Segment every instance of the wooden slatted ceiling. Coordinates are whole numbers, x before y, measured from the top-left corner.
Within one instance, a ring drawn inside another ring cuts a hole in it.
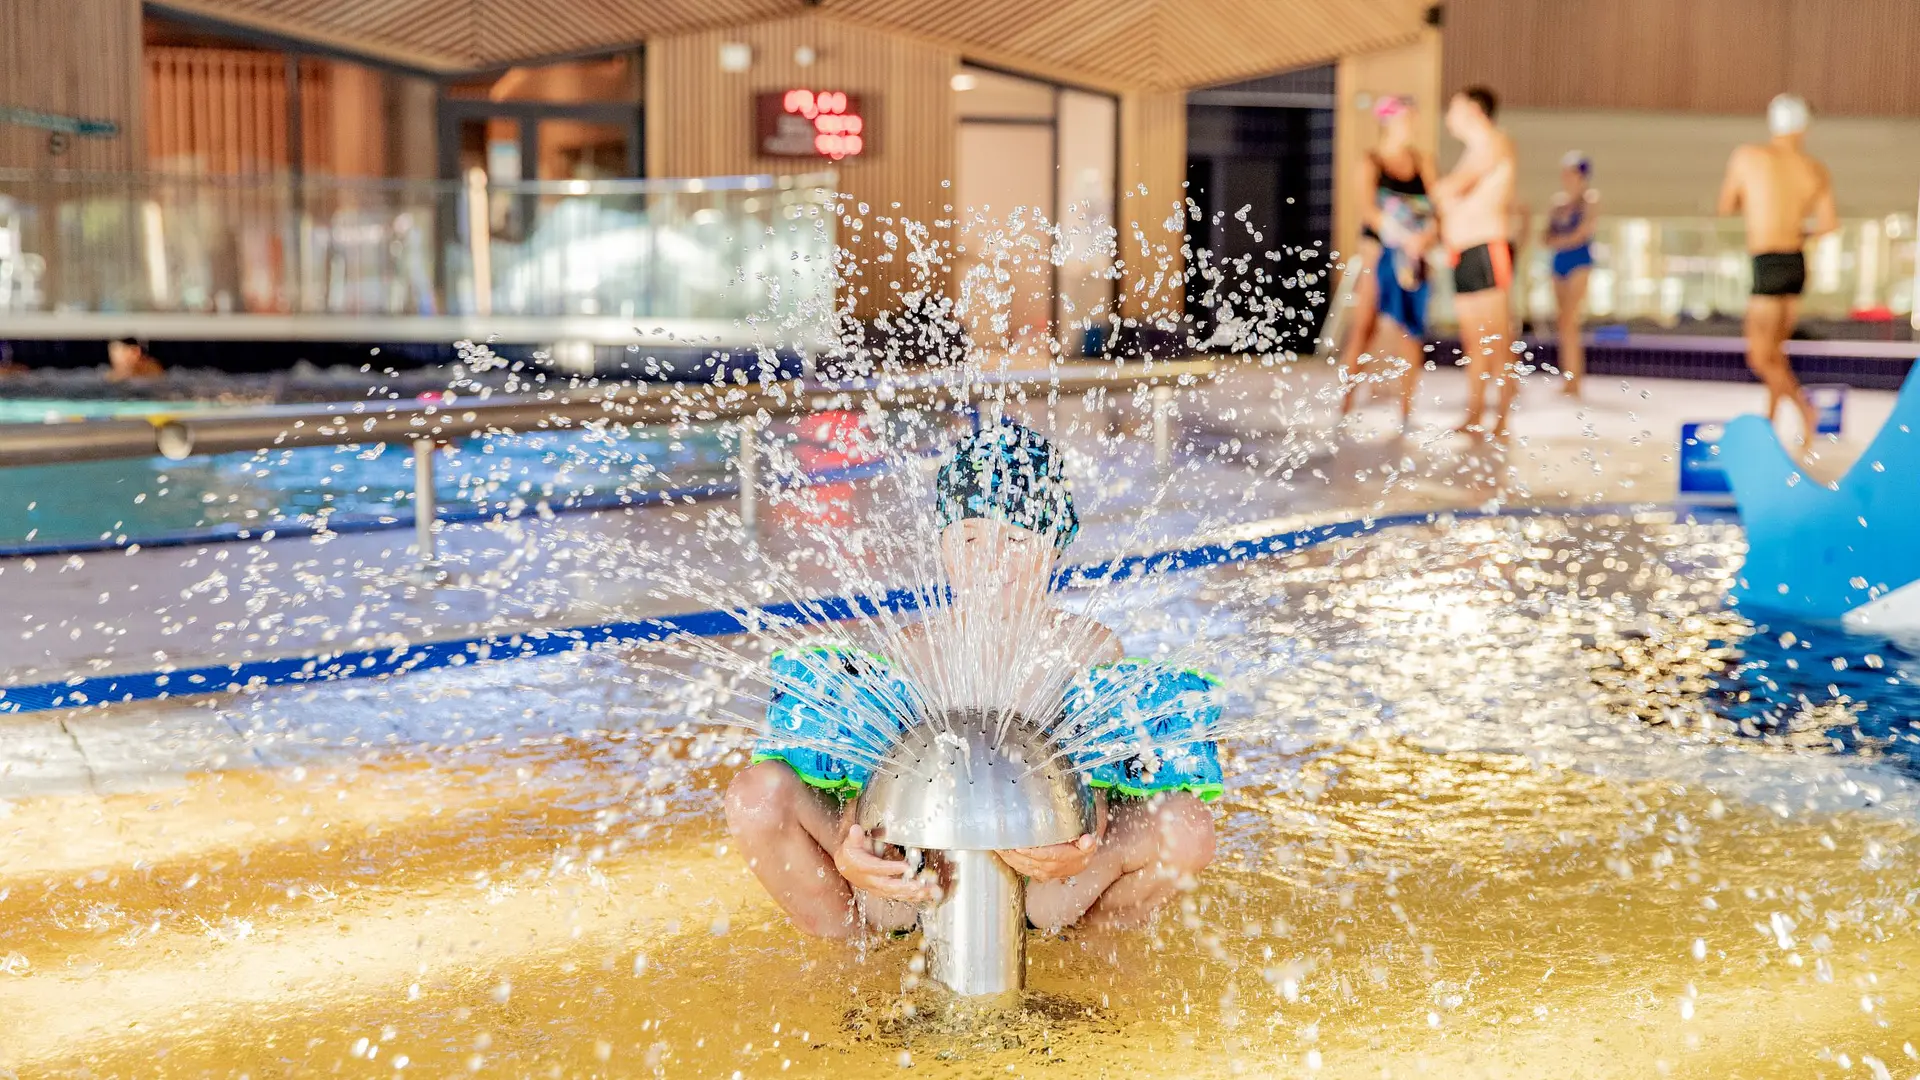
[[[538,58],[629,46],[651,39],[740,26],[809,12],[907,36],[974,58],[1068,81],[1116,90],[1131,88],[1169,90],[1232,81],[1411,40],[1418,31],[1424,0],[823,0],[815,7],[796,0],[365,0],[162,0],[165,7],[249,25],[433,70],[456,71],[490,68]]]
[[[1181,89],[1241,79],[1407,41],[1418,35],[1424,3],[1413,0],[944,0],[823,0],[822,10],[865,24],[948,41],[967,54],[1112,88]]]

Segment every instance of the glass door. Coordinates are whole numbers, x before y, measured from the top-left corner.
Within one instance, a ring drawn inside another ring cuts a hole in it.
[[[525,213],[514,197],[496,189],[524,180],[530,128],[517,119],[498,117],[478,117],[458,120],[458,153],[456,177],[470,182],[477,171],[484,176],[487,186],[497,190],[489,197],[488,220],[493,240],[511,241],[525,234]]]

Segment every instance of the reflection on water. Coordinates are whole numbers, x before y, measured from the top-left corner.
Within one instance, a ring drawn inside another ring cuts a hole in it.
[[[1758,624],[1731,612],[1706,612],[1670,622],[1655,622],[1626,634],[1600,634],[1594,641],[1594,681],[1608,692],[1609,703],[1648,722],[1715,729],[1805,752],[1846,753],[1876,759],[1909,773],[1920,773],[1920,666],[1887,641],[1848,634],[1839,627],[1768,615]]]
[[[0,518],[0,543],[74,543],[126,537],[135,540],[228,526],[256,531],[297,522],[405,519],[412,513],[414,478],[411,450],[395,445],[306,448],[203,456],[173,462],[161,457],[0,469],[0,505],[18,509]],[[710,426],[670,432],[660,428],[622,428],[601,433],[539,432],[468,439],[443,452],[436,463],[436,496],[442,507],[518,515],[544,504],[558,508],[583,499],[606,498],[726,481],[728,457],[720,431]]]
[[[622,689],[623,658],[592,654],[417,676],[369,688],[311,688],[208,707],[172,704],[171,721],[328,730],[335,744],[269,769],[201,774],[153,793],[18,800],[0,823],[0,1065],[24,1075],[862,1076],[906,1070],[940,1076],[1910,1076],[1917,1068],[1920,823],[1906,780],[1877,762],[1743,733],[1727,701],[1778,685],[1774,716],[1833,707],[1839,693],[1776,673],[1833,667],[1820,646],[1762,645],[1717,608],[1738,530],[1603,519],[1403,529],[1266,564],[1193,574],[1181,599],[1232,623],[1288,633],[1300,662],[1260,691],[1276,719],[1232,748],[1218,862],[1152,931],[1034,938],[1029,1008],[988,1026],[956,1027],[913,981],[914,940],[842,946],[800,938],[753,882],[719,828],[718,793],[740,761],[731,744],[658,719]],[[1841,687],[1862,708],[1897,713],[1868,681]]]

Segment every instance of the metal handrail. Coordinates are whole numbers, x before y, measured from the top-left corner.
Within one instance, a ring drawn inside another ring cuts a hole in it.
[[[0,467],[57,464],[162,456],[174,460],[201,454],[382,443],[411,445],[416,459],[415,524],[422,565],[435,566],[433,449],[468,437],[570,428],[598,422],[632,425],[731,423],[742,429],[736,458],[743,524],[752,529],[757,505],[758,431],[765,419],[869,408],[977,409],[990,388],[1029,396],[1087,395],[1122,389],[1149,389],[1155,463],[1164,464],[1171,454],[1171,398],[1176,389],[1197,387],[1218,373],[1217,362],[1208,358],[1120,364],[1094,363],[1056,366],[1040,373],[969,374],[958,378],[950,372],[838,382],[804,379],[750,385],[646,383],[570,388],[533,394],[494,397],[486,388],[467,398],[450,392],[437,401],[351,402],[323,408],[295,405],[191,414],[155,414],[139,419],[110,418],[0,424]]]
[[[120,171],[0,167],[0,183],[191,186],[195,188],[240,190],[294,186],[309,190],[378,191],[413,191],[432,190],[458,194],[469,182],[463,179],[372,177],[356,177],[279,171],[228,175],[155,171]],[[698,194],[722,191],[750,191],[834,189],[837,175],[829,170],[799,174],[757,174],[708,177],[571,179],[567,180],[487,180],[488,194],[515,195],[604,195]]]
[[[195,455],[303,447],[412,442],[427,439],[443,443],[476,436],[570,427],[597,421],[633,424],[722,422],[748,416],[788,416],[864,407],[870,400],[888,408],[905,405],[937,407],[968,403],[985,387],[996,386],[1074,394],[1115,387],[1187,385],[1216,371],[1215,360],[1194,359],[1133,364],[1087,364],[1056,367],[1039,377],[1031,374],[977,375],[961,380],[943,374],[845,382],[793,380],[743,386],[679,383],[642,383],[567,389],[527,395],[495,396],[484,389],[468,398],[450,392],[438,401],[351,402],[320,408],[298,405],[127,418],[100,418],[0,424],[0,467],[163,456],[175,460]]]

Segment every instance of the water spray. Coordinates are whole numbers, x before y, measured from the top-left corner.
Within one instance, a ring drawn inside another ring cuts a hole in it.
[[[1026,927],[1025,881],[997,856],[995,851],[1070,842],[1094,829],[1094,804],[1084,777],[1068,766],[1039,726],[1020,714],[990,709],[954,709],[909,728],[882,758],[859,802],[859,824],[888,842],[922,853],[939,877],[941,896],[922,915],[931,978],[958,995],[980,997],[1015,994],[1024,987]]]

